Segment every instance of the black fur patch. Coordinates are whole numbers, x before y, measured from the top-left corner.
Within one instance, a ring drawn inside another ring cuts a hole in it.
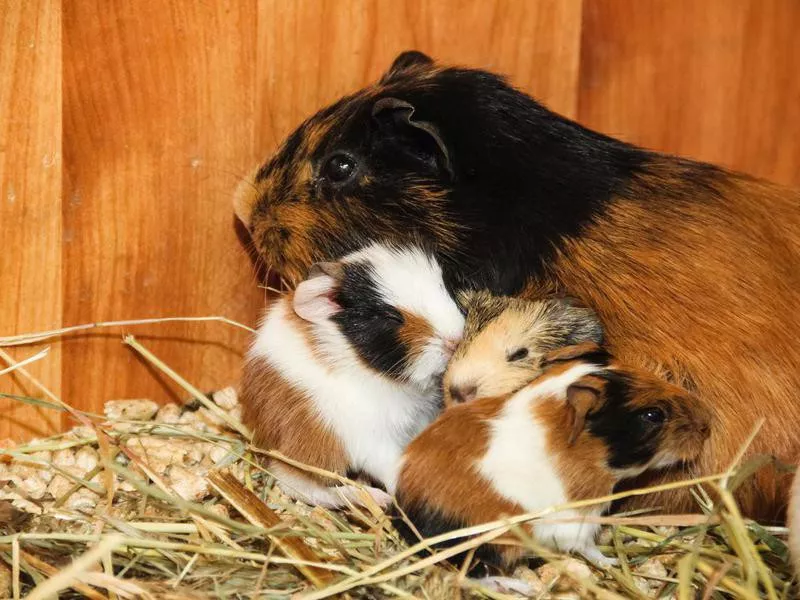
[[[439,511],[428,508],[421,508],[413,504],[405,505],[402,494],[398,494],[397,500],[409,519],[423,538],[429,538],[441,534],[463,528],[466,524],[450,517]],[[473,577],[485,576],[501,570],[503,565],[500,555],[495,546],[484,544],[476,550],[473,563],[469,570],[469,575]],[[414,545],[421,541],[393,506],[390,516],[395,527],[409,545]],[[468,554],[464,552],[453,556],[448,561],[455,565],[460,567]],[[454,546],[466,540],[466,537],[440,543],[435,548],[446,548]]]
[[[374,369],[393,377],[400,377],[407,363],[407,349],[398,336],[398,331],[403,322],[403,317],[397,309],[384,301],[377,288],[372,266],[366,263],[345,264],[340,286],[333,300],[342,308],[332,318],[361,358]]]
[[[422,64],[396,71],[375,88],[342,99],[310,119],[325,122],[330,129],[309,157],[316,166],[332,152],[346,152],[359,161],[359,171],[368,176],[344,190],[317,185],[308,199],[345,226],[334,235],[322,230],[312,232],[316,254],[332,260],[370,241],[407,243],[420,240],[436,251],[449,291],[486,288],[497,294],[515,295],[531,277],[546,277],[547,266],[566,239],[580,235],[586,226],[605,212],[612,198],[627,195],[647,203],[652,196],[669,203],[679,198],[687,202],[703,201],[709,196],[690,191],[712,189],[723,172],[708,165],[664,157],[589,130],[575,122],[558,115],[511,86],[500,76],[479,70],[452,68],[430,70]],[[389,127],[371,115],[374,104],[382,98],[394,98],[414,106],[413,120],[430,124],[444,144],[452,174],[432,158],[431,136],[404,127]],[[682,190],[658,185],[659,177],[641,177],[670,160],[687,186]],[[297,136],[293,135],[273,162],[276,166],[300,163]],[[291,186],[276,186],[267,204],[278,204],[293,192]],[[271,168],[267,166],[258,177],[266,177]],[[654,185],[652,195],[641,186]]]
[[[652,459],[658,447],[661,435],[661,428],[650,425],[640,417],[647,409],[631,407],[631,383],[625,375],[608,371],[602,376],[607,380],[606,391],[606,402],[602,408],[588,415],[587,421],[590,432],[605,441],[610,451],[608,464],[613,468],[620,469],[644,464]]]

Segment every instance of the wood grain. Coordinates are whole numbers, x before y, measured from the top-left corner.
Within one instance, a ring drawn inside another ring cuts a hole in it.
[[[255,3],[237,0],[201,3],[190,0],[160,3],[96,0],[83,0],[65,5],[64,32],[64,322],[70,324],[101,320],[149,317],[222,315],[253,325],[263,298],[250,263],[234,232],[230,195],[242,172],[257,160],[253,152],[254,123]],[[116,397],[149,397],[161,401],[181,393],[123,347],[119,333],[84,336],[64,342],[64,397],[76,407],[98,411],[104,401]],[[235,383],[248,333],[217,323],[154,325],[133,331],[159,357],[201,389],[208,390]]]
[[[259,3],[258,26],[258,65],[259,149],[265,156],[272,152],[280,141],[304,119],[326,104],[375,80],[387,69],[396,55],[405,50],[416,49],[427,53],[440,62],[486,68],[512,76],[514,83],[561,112],[573,117],[577,104],[577,84],[582,1],[578,0],[538,0],[534,2],[507,0],[358,0],[350,1],[328,0],[263,0]]]
[[[800,78],[797,73],[800,62],[800,3],[793,0],[666,0],[585,0],[580,75],[579,119],[591,127],[648,147],[721,164],[781,182],[800,186]]]
[[[0,6],[0,245],[0,335],[61,326],[62,304],[61,283],[62,275],[60,247],[61,231],[61,94],[60,78],[61,62],[60,13],[58,0],[5,0]],[[12,400],[0,398],[0,438],[12,437],[19,438],[50,433],[57,429],[59,418],[57,413],[24,405]],[[30,372],[57,393],[61,390],[61,352],[56,344],[47,358],[29,367]],[[34,394],[34,389],[21,378],[0,375],[0,392],[21,395]],[[33,354],[41,347],[28,347],[11,352],[18,360]],[[7,365],[0,360],[0,371]]]
[[[105,319],[219,314],[253,325],[266,298],[234,227],[230,196],[241,176],[266,158],[300,121],[327,103],[376,79],[400,51],[416,47],[441,61],[486,68],[508,74],[513,83],[563,113],[590,126],[652,148],[713,161],[783,182],[800,184],[800,78],[794,73],[800,61],[800,3],[793,0],[533,0],[229,0],[221,2],[88,0],[63,3],[63,23],[57,0],[6,0],[0,4],[0,225],[3,243],[0,304],[0,336]],[[95,411],[113,397],[175,398],[175,390],[121,344],[121,330],[67,339],[31,370],[74,406]],[[155,353],[202,390],[235,382],[248,335],[220,324],[170,325],[130,329]],[[0,436],[26,437],[57,425],[58,418],[0,399]],[[27,390],[9,377],[2,377],[0,391],[20,393]],[[29,356],[36,348],[24,348],[15,356]]]

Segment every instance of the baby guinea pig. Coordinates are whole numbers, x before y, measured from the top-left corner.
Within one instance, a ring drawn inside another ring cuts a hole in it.
[[[603,340],[603,330],[598,318],[591,309],[579,306],[572,298],[552,298],[536,301],[493,295],[486,290],[460,293],[458,300],[467,314],[463,340],[457,349],[447,369],[444,380],[445,405],[451,405],[483,397],[501,395],[516,391],[540,374],[542,357],[547,353],[561,347],[590,342],[600,345]]]
[[[618,365],[594,344],[584,344],[558,349],[542,358],[543,374],[514,394],[482,398],[446,409],[405,451],[396,494],[398,502],[424,538],[459,528],[611,494],[617,481],[656,468],[694,459],[699,454],[709,431],[710,412],[685,391],[654,376]],[[609,562],[594,545],[599,524],[583,521],[587,517],[596,517],[609,508],[608,502],[582,508],[561,511],[530,523],[527,530],[540,544],[558,551],[579,553],[599,565]],[[507,566],[523,556],[519,546],[495,544],[482,548],[477,555],[486,562]],[[410,542],[418,540],[401,522],[397,525]],[[552,522],[560,517],[572,522]]]
[[[398,464],[405,446],[439,413],[441,406],[441,376],[461,336],[465,319],[444,286],[438,263],[416,247],[398,248],[373,244],[334,263],[319,263],[295,290],[271,304],[248,355],[241,384],[244,420],[254,433],[253,443],[261,448],[278,450],[292,459],[343,475],[360,471],[394,492]],[[344,505],[343,496],[357,502],[352,487],[333,488],[331,482],[273,459],[267,465],[286,494],[309,503],[332,507]],[[380,489],[368,488],[374,499],[385,506],[391,498]]]

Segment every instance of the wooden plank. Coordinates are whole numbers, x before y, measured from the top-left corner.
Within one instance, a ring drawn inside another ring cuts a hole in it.
[[[61,281],[61,76],[60,2],[56,0],[5,0],[0,7],[0,185],[0,240],[2,256],[0,271],[0,335],[10,335],[60,326],[62,306]],[[58,427],[58,413],[24,405],[8,399],[0,399],[0,438],[22,438],[51,433]],[[30,366],[28,370],[56,393],[60,392],[61,350],[55,345],[47,358]],[[6,375],[0,377],[0,393],[39,395],[25,380]],[[18,360],[41,350],[40,346],[8,351]],[[7,365],[0,360],[0,371]]]
[[[255,3],[243,0],[204,2],[189,0],[153,3],[121,0],[84,0],[64,5],[64,322],[70,324],[101,320],[167,316],[199,316],[219,314],[253,325],[263,300],[263,291],[257,288],[253,268],[236,236],[230,198],[241,174],[258,160],[254,152]],[[77,407],[98,411],[104,401],[116,397],[149,397],[161,401],[172,396],[185,396],[122,346],[120,332],[73,337],[64,343],[64,398]],[[194,384],[207,391],[236,381],[248,333],[216,323],[157,325],[131,329],[154,352]]]
[[[800,79],[797,75],[800,59],[800,46],[796,33],[800,27],[800,3],[793,0],[673,0],[669,2],[630,0],[585,0],[580,75],[579,119],[589,126],[651,148],[715,162],[785,183],[800,185]]]
[[[346,2],[335,0],[260,0],[258,17],[259,133],[258,146],[265,157],[303,119],[337,98],[377,79],[401,51],[415,49],[425,52],[441,62],[485,68],[510,75],[514,84],[567,115],[575,115],[582,0],[540,0],[533,2],[509,0],[363,0]]]

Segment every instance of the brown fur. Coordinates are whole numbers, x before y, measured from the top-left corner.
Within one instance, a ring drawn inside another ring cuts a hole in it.
[[[616,196],[595,215],[566,241],[558,240],[555,260],[547,256],[550,271],[527,287],[525,298],[538,299],[553,291],[575,295],[600,315],[611,351],[627,364],[637,364],[697,393],[714,409],[719,424],[694,473],[673,470],[662,478],[671,479],[726,470],[757,421],[765,416],[766,423],[748,454],[767,452],[788,463],[800,461],[800,437],[795,430],[800,418],[800,314],[796,309],[800,302],[800,192],[692,162],[650,154],[640,170],[609,187]],[[375,95],[403,97],[402,90],[422,91],[439,69],[433,65],[414,65],[405,79],[389,76],[314,116],[300,128],[301,148],[287,165],[276,161],[264,166],[237,198],[237,213],[251,230],[254,244],[266,261],[293,282],[300,279],[312,262],[343,255],[362,230],[386,242],[407,241],[414,236],[355,198],[320,198],[313,211],[308,208],[311,156],[350,122],[367,119]],[[454,214],[439,183],[406,183],[401,191],[417,198],[423,218],[410,215],[414,233],[428,234],[435,242],[435,250],[468,260],[473,250],[465,243],[464,215]],[[788,498],[789,476],[765,469],[736,492],[746,515],[766,520],[783,518]],[[655,502],[673,512],[696,508],[687,490],[635,499],[631,504],[641,506]],[[508,246],[514,246],[525,233],[509,231]],[[662,476],[650,476],[635,483],[641,485],[660,482]],[[514,273],[519,265],[494,265]]]
[[[465,526],[480,524],[525,512],[520,505],[504,498],[478,470],[476,466],[488,450],[490,422],[497,417],[514,394],[484,398],[449,408],[407,447],[398,485],[398,497],[404,506],[430,507],[439,511],[446,517]],[[530,408],[531,418],[543,424],[547,431],[547,453],[555,463],[570,500],[592,499],[610,494],[614,486],[626,473],[612,471],[608,465],[608,447],[584,427],[574,442],[569,438],[577,415],[567,399],[552,397],[536,398]],[[709,415],[700,404],[687,402],[684,391],[649,374],[612,366],[628,376],[633,383],[631,393],[633,407],[659,406],[669,410],[670,417],[658,450],[651,463],[664,458],[692,460],[698,455],[707,436]],[[529,385],[538,385],[563,373],[580,362],[580,357],[564,356],[562,361],[557,359],[546,364],[544,373]],[[586,375],[574,385],[597,390],[594,409],[604,404],[606,380],[600,375]],[[497,545],[495,549],[509,565],[520,557],[519,547]]]
[[[407,232],[392,232],[395,228],[392,221],[366,206],[361,199],[337,196],[336,202],[325,201],[309,203],[312,188],[315,184],[314,158],[324,154],[325,144],[354,112],[368,106],[371,99],[390,90],[392,86],[384,82],[367,87],[341,100],[336,111],[321,111],[299,126],[299,144],[295,158],[289,165],[271,160],[238,187],[234,200],[234,208],[238,217],[249,230],[255,247],[270,267],[275,269],[293,285],[302,280],[311,264],[353,251],[356,247],[342,248],[329,252],[322,251],[325,245],[314,233],[322,231],[325,238],[334,238],[346,230],[377,230],[387,232],[386,242],[407,240]],[[432,217],[416,223],[431,238],[436,240],[441,249],[455,249],[462,238],[462,228],[450,213],[446,200],[447,190],[409,181],[404,191],[418,199]],[[443,68],[436,65],[410,65],[405,71],[423,81]],[[287,145],[287,139],[276,152],[277,157]],[[370,176],[365,173],[362,185],[369,182]],[[343,222],[341,214],[348,214],[348,223]]]
[[[279,451],[288,457],[303,463],[340,474],[345,476],[348,462],[346,454],[337,438],[320,424],[319,419],[313,414],[310,400],[297,390],[293,388],[263,359],[256,358],[246,364],[241,385],[243,412],[243,420],[254,433],[253,442],[259,448]],[[329,482],[304,471],[303,476],[325,484]],[[276,463],[268,459],[267,466]],[[287,470],[299,472],[286,465]]]
[[[345,476],[348,464],[347,456],[341,444],[331,431],[323,427],[313,411],[312,402],[302,392],[293,387],[261,356],[246,361],[240,385],[240,398],[243,409],[243,421],[253,432],[253,444],[262,449],[279,451],[288,457],[306,464],[340,474]],[[309,339],[311,326],[290,310],[288,314],[293,326]],[[323,483],[329,483],[318,476],[282,464],[281,468],[296,475],[305,477]],[[292,303],[291,293],[278,301]],[[278,462],[271,459],[265,462],[270,467]],[[308,344],[309,348],[314,348],[314,344]]]
[[[401,309],[399,311],[403,318],[403,322],[398,331],[398,339],[413,353],[420,352],[424,347],[428,341],[435,337],[435,333],[430,323],[425,319],[419,316]]]
[[[421,503],[447,507],[455,515],[466,518],[466,522],[479,523],[493,520],[500,514],[517,514],[521,511],[518,505],[503,499],[491,490],[491,484],[475,471],[474,464],[487,452],[489,436],[487,422],[497,416],[506,401],[506,397],[482,399],[473,403],[448,409],[407,447],[404,465],[399,479],[403,497],[410,503]],[[470,444],[464,444],[464,439],[470,439]],[[477,495],[475,490],[487,490]]]
[[[551,268],[551,278],[595,310],[604,324],[610,351],[622,361],[641,364],[645,356],[649,367],[699,392],[713,411],[717,422],[695,472],[674,470],[666,475],[643,476],[635,485],[647,485],[670,479],[724,471],[762,416],[767,421],[747,454],[768,453],[795,464],[800,458],[800,439],[796,425],[800,420],[800,358],[796,332],[800,331],[800,271],[795,266],[800,263],[800,194],[739,175],[729,175],[706,190],[691,187],[666,163],[615,202],[613,209],[577,238],[572,239]],[[758,473],[753,485],[741,486],[738,496],[745,514],[766,520],[778,519],[786,506],[790,478],[769,468]],[[694,503],[687,489],[632,499],[631,506],[663,505],[672,511],[692,510]],[[706,193],[707,203],[682,203],[688,194]],[[772,233],[773,222],[779,220],[784,231],[795,233],[777,239]]]

